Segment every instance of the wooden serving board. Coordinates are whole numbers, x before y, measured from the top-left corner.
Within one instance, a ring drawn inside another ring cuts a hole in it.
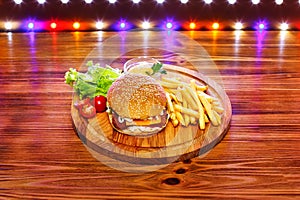
[[[207,122],[205,130],[200,130],[198,125],[190,125],[187,127],[179,126],[175,128],[170,121],[167,126],[159,133],[146,137],[137,137],[120,133],[113,129],[109,121],[107,113],[98,113],[96,117],[88,120],[80,116],[76,108],[72,104],[71,113],[74,125],[78,135],[87,148],[93,152],[93,154],[97,154],[112,158],[119,161],[143,165],[156,164],[164,164],[180,160],[184,160],[203,155],[212,149],[216,144],[220,142],[226,133],[230,125],[231,113],[231,105],[228,97],[222,87],[212,80],[195,71],[181,67],[171,65],[167,65],[166,68],[170,76],[180,76],[187,80],[194,79],[197,81],[208,85],[210,95],[218,98],[224,109],[222,116],[222,121],[221,125],[215,127]],[[75,100],[76,94],[73,95]]]

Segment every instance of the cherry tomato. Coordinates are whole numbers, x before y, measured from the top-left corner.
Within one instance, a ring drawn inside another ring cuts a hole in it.
[[[94,106],[88,103],[88,104],[83,105],[81,109],[79,110],[81,115],[86,118],[93,118],[96,114],[96,110]]]
[[[107,100],[106,97],[99,95],[100,96],[96,96],[94,99],[94,104],[97,112],[102,112],[106,111],[106,107],[107,109],[106,104]]]

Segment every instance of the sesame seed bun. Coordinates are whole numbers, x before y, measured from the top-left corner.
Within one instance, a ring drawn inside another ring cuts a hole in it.
[[[112,85],[109,90],[107,94],[107,99],[109,107],[116,112],[119,116],[127,118],[136,119],[146,119],[150,117],[159,115],[165,109],[167,101],[165,92],[160,84],[158,84],[156,80],[149,76],[145,75],[130,73],[126,73],[117,79]]]

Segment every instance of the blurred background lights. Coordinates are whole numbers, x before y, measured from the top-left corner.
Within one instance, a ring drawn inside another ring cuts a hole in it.
[[[173,26],[172,22],[167,22],[166,25],[167,30],[168,29],[172,29],[173,27]]]
[[[284,31],[289,29],[289,24],[285,22],[281,23],[279,27],[281,31],[282,29]]]
[[[260,0],[252,0],[252,3],[255,4],[255,5],[260,3]]]
[[[215,30],[219,29],[220,25],[218,22],[214,22],[212,25],[212,28]]]
[[[13,22],[5,22],[4,26],[6,30],[11,30],[13,26],[12,23]]]
[[[196,24],[193,22],[192,21],[189,25],[189,28],[193,30],[196,28]]]
[[[234,29],[239,30],[243,29],[243,24],[240,22],[236,22],[234,25]]]
[[[44,4],[46,1],[47,0],[37,0],[39,4]]]
[[[212,0],[205,0],[203,1],[207,4],[211,4],[212,2]]]
[[[110,4],[111,3],[116,3],[116,0],[108,0]]]
[[[13,1],[17,4],[21,4],[22,2],[22,0],[15,0]]]
[[[120,28],[123,29],[127,28],[126,27],[126,23],[125,22],[121,22],[120,24]]]
[[[69,1],[70,0],[61,0],[62,3],[67,4]]]
[[[85,3],[89,4],[93,2],[93,0],[85,0]]]
[[[27,25],[28,29],[33,29],[34,27],[34,23],[33,22],[29,22]]]
[[[283,2],[283,0],[275,0],[275,2],[277,5],[281,5]]]
[[[50,25],[50,26],[52,29],[56,29],[57,25],[55,22],[52,22]]]
[[[78,22],[74,22],[73,24],[73,28],[77,30],[78,29],[80,28],[80,23]]]
[[[138,3],[142,0],[132,0],[133,3]]]
[[[228,3],[231,4],[235,4],[236,2],[236,0],[228,0]]]
[[[155,0],[157,1],[157,3],[161,4],[165,1],[163,0]]]
[[[143,29],[147,29],[151,28],[151,26],[150,22],[146,21],[145,21],[143,22],[142,23],[142,27]]]
[[[96,26],[95,24],[96,28],[96,29],[101,30],[104,28],[104,23],[101,21],[96,22]]]
[[[181,3],[186,4],[188,1],[189,0],[180,0]]]
[[[262,30],[266,28],[264,27],[266,27],[264,23],[259,23],[258,25],[258,29]]]

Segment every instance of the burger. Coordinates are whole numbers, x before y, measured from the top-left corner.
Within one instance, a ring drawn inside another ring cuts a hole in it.
[[[166,108],[167,101],[165,92],[161,85],[152,77],[146,75],[131,73],[126,73],[114,81],[107,93],[107,99],[109,118],[111,125],[112,123],[113,128],[122,133],[137,136],[144,136],[160,132],[166,125],[168,121],[168,114]]]

